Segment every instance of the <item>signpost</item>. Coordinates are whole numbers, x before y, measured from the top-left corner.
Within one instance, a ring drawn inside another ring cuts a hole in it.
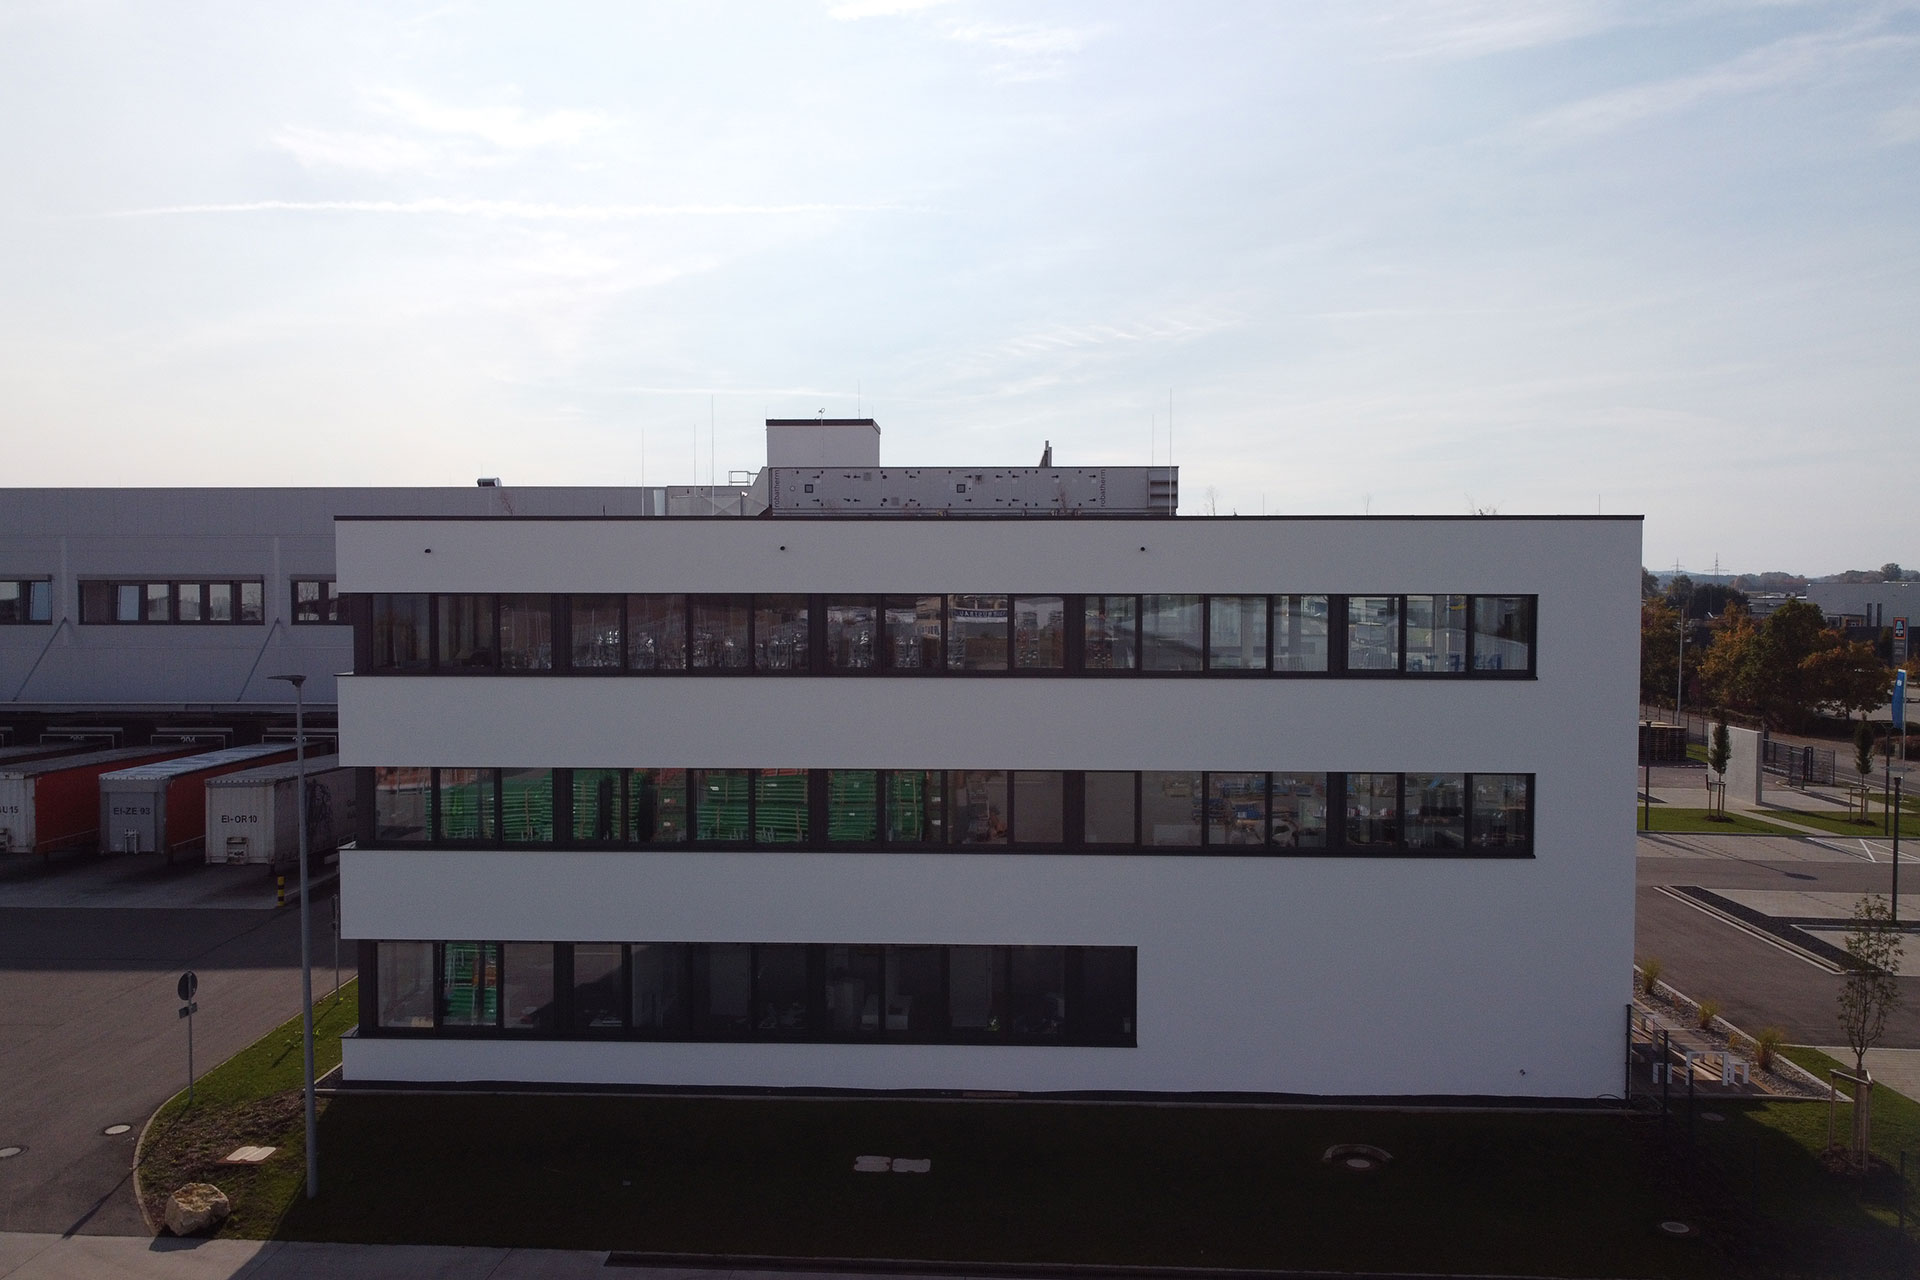
[[[1908,621],[1907,617],[1895,617],[1893,621],[1892,631],[1893,649],[1893,657],[1896,664],[1902,664],[1906,661],[1909,652]]]
[[[179,979],[176,988],[179,999],[183,1002],[177,1016],[187,1021],[187,1048],[189,1081],[187,1103],[192,1104],[194,1087],[193,1048],[193,1023],[192,1016],[198,1009],[194,998],[197,992],[197,974],[187,970]]]

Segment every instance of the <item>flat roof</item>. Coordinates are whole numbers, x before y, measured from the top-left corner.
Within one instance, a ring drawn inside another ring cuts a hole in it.
[[[103,785],[110,781],[139,781],[175,778],[208,769],[259,758],[263,756],[292,751],[292,744],[258,744],[228,748],[119,770],[102,776]]]

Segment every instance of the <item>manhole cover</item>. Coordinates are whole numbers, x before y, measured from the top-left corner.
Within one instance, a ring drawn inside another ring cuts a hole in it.
[[[1358,1171],[1368,1171],[1376,1168],[1375,1161],[1362,1156],[1352,1156],[1345,1159],[1344,1164],[1347,1168]]]
[[[14,1145],[10,1146],[0,1147],[0,1159],[6,1159],[15,1157],[24,1153],[25,1147]]]
[[[1667,1220],[1659,1223],[1658,1229],[1662,1235],[1675,1238],[1683,1238],[1690,1237],[1696,1234],[1695,1229],[1688,1223],[1676,1220]]]
[[[107,1136],[118,1136],[130,1132],[132,1126],[122,1123],[108,1126],[103,1130],[103,1134]]]

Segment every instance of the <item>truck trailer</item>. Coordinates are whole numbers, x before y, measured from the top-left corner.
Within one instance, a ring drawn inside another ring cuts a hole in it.
[[[57,850],[92,843],[100,829],[100,778],[110,771],[178,758],[190,749],[173,745],[113,748],[0,765],[0,852],[36,852],[46,856]]]
[[[281,865],[298,860],[298,761],[285,761],[211,778],[206,783],[206,859],[209,863]],[[306,814],[310,857],[331,853],[353,836],[358,816],[354,769],[341,767],[336,753],[306,759]]]
[[[163,852],[170,860],[175,852],[192,851],[206,840],[206,784],[209,779],[293,757],[295,748],[282,742],[228,748],[120,769],[99,777],[99,826],[102,850],[128,853]]]

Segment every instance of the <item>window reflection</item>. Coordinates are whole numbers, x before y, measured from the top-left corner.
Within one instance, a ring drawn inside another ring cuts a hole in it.
[[[578,1029],[588,1031],[607,1031],[625,1028],[627,1003],[624,987],[624,948],[618,944],[576,943],[572,948],[573,992],[573,1025]]]
[[[826,949],[826,973],[825,1010],[829,1029],[836,1034],[846,1036],[877,1036],[882,1030],[882,948],[874,946],[830,946]]]
[[[374,769],[375,836],[381,842],[404,843],[425,841],[430,837],[429,816],[429,797],[431,789],[431,770],[426,768],[396,767],[379,767]]]
[[[1323,773],[1275,773],[1271,779],[1272,844],[1277,847],[1321,848],[1327,845],[1327,775]]]
[[[939,845],[945,843],[945,828],[943,818],[944,775],[941,771],[893,770],[886,773],[886,839],[889,844],[910,845]]]
[[[1251,671],[1267,669],[1267,621],[1268,605],[1266,596],[1212,596],[1208,603],[1208,663],[1211,670]]]
[[[695,1033],[720,1038],[744,1037],[752,1028],[752,948],[746,944],[716,944],[692,947],[690,956],[691,982],[695,995],[692,1020]]]
[[[442,1009],[441,1024],[448,1027],[497,1027],[499,1022],[499,944],[470,942],[447,942],[441,947],[443,956],[441,989]]]
[[[494,599],[491,595],[441,595],[436,598],[438,663],[441,669],[485,669],[494,666],[496,648],[496,631]]]
[[[1208,844],[1215,846],[1263,846],[1267,840],[1267,776],[1263,773],[1208,773],[1207,778],[1207,800]]]
[[[1001,595],[954,595],[947,598],[947,615],[949,636],[948,665],[951,670],[1008,670],[1008,597]]]
[[[501,669],[512,671],[545,671],[553,668],[552,623],[552,597],[542,594],[506,594],[499,597]]]
[[[374,597],[374,665],[376,669],[406,671],[425,670],[429,665],[428,597],[424,594],[381,594]],[[215,609],[214,620],[220,621],[217,610],[223,598],[216,594],[211,600]]]
[[[754,641],[756,670],[779,672],[806,672],[809,668],[809,630],[808,597],[801,595],[768,595],[755,597]]]
[[[572,776],[573,816],[573,836],[576,841],[610,845],[620,838],[621,828],[620,803],[622,771],[610,769],[575,769]]]
[[[1400,806],[1399,791],[1400,775],[1393,773],[1348,773],[1346,777],[1346,843],[1353,846],[1393,846],[1400,842]]]
[[[1530,597],[1475,596],[1474,666],[1476,670],[1526,672],[1531,668],[1530,655],[1533,633],[1533,603]]]
[[[552,1029],[554,1022],[554,948],[551,943],[505,943],[502,949],[502,989],[503,1023],[508,1030],[540,1031]]]
[[[1141,774],[1141,810],[1142,844],[1160,847],[1198,847],[1202,841],[1200,820],[1202,775],[1196,771],[1148,771]]]
[[[763,1035],[798,1038],[810,1030],[806,946],[792,944],[762,944],[753,947],[754,965],[753,984],[755,1012],[754,1029]]]
[[[1131,772],[1086,772],[1084,776],[1084,841],[1090,845],[1134,845],[1137,841],[1135,816],[1136,775]]]
[[[447,768],[439,770],[437,805],[441,838],[450,841],[490,841],[496,838],[495,811],[495,773],[492,769]]]
[[[631,1024],[634,1031],[643,1035],[674,1036],[685,1034],[690,1025],[689,1010],[685,994],[687,987],[687,947],[683,944],[633,944],[630,949],[632,972]]]
[[[691,596],[690,603],[692,642],[691,666],[695,669],[741,670],[749,666],[749,597],[744,595],[724,596]]]
[[[1203,640],[1202,629],[1202,597],[1198,595],[1146,595],[1141,598],[1141,626],[1142,668],[1151,671],[1198,671],[1202,669]]]
[[[1405,669],[1410,672],[1458,674],[1466,670],[1468,617],[1467,597],[1463,595],[1406,596],[1406,650]]]
[[[952,815],[953,839],[958,844],[1005,845],[1008,839],[1007,772],[998,770],[951,770],[947,772],[948,792],[948,812]]]
[[[809,837],[808,771],[791,769],[762,769],[755,774],[755,841],[760,844],[795,844],[805,842]]]
[[[1349,596],[1348,601],[1348,670],[1353,671],[1387,671],[1400,669],[1399,598],[1394,596]]]
[[[1024,1038],[1048,1039],[1059,1037],[1065,1031],[1067,1019],[1064,947],[1011,947],[1009,979],[1009,1003],[1014,1035]]]
[[[679,670],[686,668],[686,609],[684,595],[631,595],[627,596],[628,660],[630,669],[638,671]]]
[[[687,801],[686,771],[682,769],[635,769],[630,774],[630,801],[629,838],[637,844],[683,843],[687,837],[686,811]]]
[[[886,596],[884,605],[888,664],[893,670],[934,671],[942,667],[942,628],[943,596]]]
[[[1015,667],[1022,669],[1062,669],[1065,664],[1065,614],[1063,600],[1058,596],[1024,596],[1015,598],[1013,604],[1015,648]]]
[[[553,781],[551,769],[508,769],[501,772],[501,791],[504,839],[510,843],[551,843],[553,839]]]
[[[1089,596],[1085,598],[1084,667],[1089,670],[1131,670],[1137,666],[1137,601],[1133,595],[1120,596]]]
[[[930,946],[890,946],[885,949],[885,978],[886,984],[884,1030],[887,1036],[920,1039],[943,1035],[947,1031],[946,1001],[945,948]]]
[[[878,611],[870,600],[829,599],[825,607],[827,656],[829,669],[837,671],[873,669],[877,661],[877,627]]]
[[[1409,848],[1437,851],[1457,851],[1466,847],[1465,823],[1466,815],[1465,776],[1461,774],[1406,774],[1405,779],[1406,841]]]
[[[377,951],[378,981],[377,1023],[381,1028],[430,1029],[434,1026],[433,1005],[435,995],[433,945],[429,942],[379,942]]]
[[[831,770],[828,775],[827,837],[830,842],[865,844],[877,841],[879,833],[879,803],[878,772],[871,770]]]
[[[749,835],[748,809],[749,777],[747,770],[709,770],[697,771],[698,815],[698,838],[704,842],[746,843]]]
[[[961,1036],[987,1037],[1002,1035],[1005,1029],[1006,971],[1006,952],[1000,947],[955,946],[948,949],[949,973],[948,998],[952,1031]]]
[[[1528,820],[1529,800],[1527,775],[1515,774],[1474,774],[1472,778],[1472,844],[1478,848],[1516,847],[1526,844],[1530,837]]]
[[[1063,792],[1063,774],[1058,771],[1019,771],[1014,774],[1014,841],[1024,844],[1059,844],[1064,837]]]
[[[574,670],[619,670],[623,655],[622,619],[622,597],[615,595],[573,595],[570,604],[570,660]]]

